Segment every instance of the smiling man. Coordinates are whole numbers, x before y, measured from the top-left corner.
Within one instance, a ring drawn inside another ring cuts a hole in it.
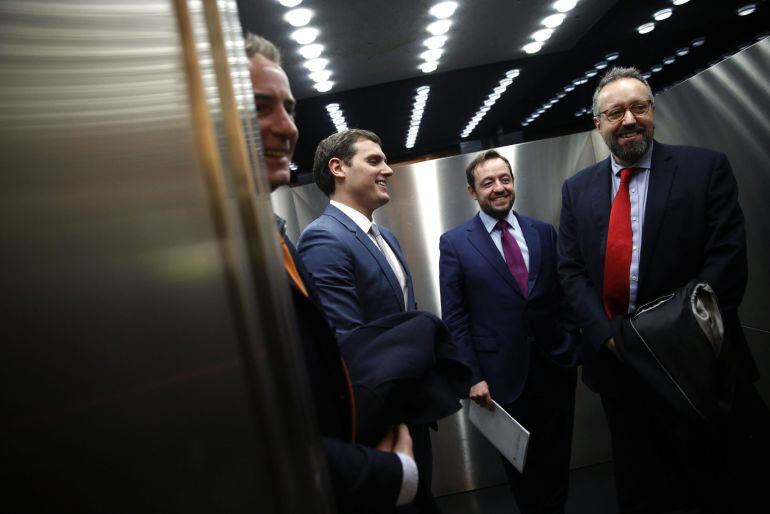
[[[610,150],[611,156],[566,180],[562,189],[562,209],[559,233],[559,274],[566,295],[577,315],[582,334],[583,381],[600,395],[611,435],[615,477],[620,512],[750,512],[752,508],[737,507],[759,499],[767,507],[767,502],[751,470],[767,464],[768,411],[753,385],[757,372],[737,315],[747,282],[746,237],[735,178],[725,154],[696,147],[666,145],[653,140],[655,105],[650,86],[636,68],[613,68],[600,80],[593,97],[594,124]],[[682,287],[693,279],[706,280],[716,292],[725,327],[725,342],[718,361],[733,403],[729,414],[709,428],[691,425],[666,406],[619,356],[620,320],[631,315],[642,305]]]
[[[523,514],[563,513],[567,496],[576,382],[574,335],[565,319],[556,268],[556,231],[551,225],[519,214],[512,209],[515,201],[514,177],[509,161],[493,149],[479,154],[466,168],[467,192],[479,204],[480,212],[468,221],[444,234],[440,240],[440,285],[442,316],[460,350],[461,358],[473,370],[469,399],[491,409],[493,398],[531,433],[524,474],[518,472],[506,459],[502,459],[515,500]]]
[[[372,132],[358,128],[335,133],[320,142],[315,152],[313,172],[316,184],[330,199],[330,203],[322,215],[305,229],[299,240],[299,251],[317,286],[328,317],[335,326],[340,343],[358,327],[388,315],[417,309],[408,263],[397,239],[389,230],[374,223],[372,218],[373,212],[390,200],[388,183],[393,173],[382,150],[380,138]],[[432,460],[428,427],[421,425],[409,427],[414,441],[414,451],[420,478],[415,504],[422,513],[438,511],[430,492]]]

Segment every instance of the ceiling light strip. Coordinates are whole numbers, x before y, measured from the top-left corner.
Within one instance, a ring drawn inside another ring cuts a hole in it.
[[[410,122],[405,143],[405,148],[410,149],[414,147],[419,130],[430,91],[430,86],[424,85],[416,89]]]
[[[541,23],[545,28],[538,30],[531,35],[533,41],[523,46],[522,49],[526,54],[533,54],[539,52],[542,48],[546,41],[550,39],[553,34],[555,29],[563,23],[566,18],[566,13],[574,9],[579,0],[558,0],[551,5],[557,12],[550,15],[543,19]]]
[[[506,72],[505,77],[499,81],[484,101],[479,109],[466,125],[461,133],[461,138],[466,138],[470,135],[486,114],[492,107],[512,83],[514,79],[520,75],[520,69],[511,69]]]
[[[314,88],[321,93],[328,92],[334,87],[334,83],[331,79],[332,72],[327,69],[330,60],[323,57],[324,45],[317,42],[321,30],[308,25],[315,15],[313,10],[297,6],[302,3],[302,0],[278,0],[281,5],[291,9],[286,12],[283,17],[286,22],[297,29],[290,34],[291,38],[300,45],[297,52],[306,60],[303,64],[309,73],[309,77],[314,83]]]
[[[348,130],[348,126],[343,111],[338,103],[332,103],[325,106],[329,116],[337,131],[338,132]]]
[[[426,30],[432,35],[423,41],[423,45],[428,49],[420,53],[420,57],[423,62],[419,65],[419,69],[424,73],[430,73],[438,69],[439,61],[443,54],[443,48],[448,39],[447,34],[451,28],[453,22],[451,18],[458,7],[458,3],[454,1],[443,1],[433,5],[428,11],[429,15],[436,19],[427,25]]]

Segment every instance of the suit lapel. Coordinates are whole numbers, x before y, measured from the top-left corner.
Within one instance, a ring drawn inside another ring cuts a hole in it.
[[[590,189],[592,193],[591,203],[593,216],[598,239],[600,261],[599,263],[599,270],[604,270],[604,261],[606,249],[606,241],[611,207],[612,171],[610,162],[611,156],[604,161],[597,164],[592,179]],[[603,284],[598,284],[598,290],[602,290]],[[598,275],[603,277],[603,271]]]
[[[320,312],[323,312],[323,307],[317,290],[311,275],[304,265],[301,257],[298,253],[292,242],[286,236],[285,240],[286,244],[293,259],[298,272],[308,294],[310,300]],[[292,279],[288,277],[291,287],[295,289],[302,294],[302,292]]]
[[[468,241],[482,256],[488,263],[516,293],[523,297],[523,295],[516,281],[507,266],[504,260],[483,223],[477,214],[471,224],[468,230]]]
[[[656,246],[661,225],[664,218],[669,195],[676,171],[676,163],[664,144],[654,142],[645,210],[645,216],[642,234],[642,252],[640,256],[640,267],[639,271],[640,285],[645,276],[655,251]]]
[[[415,310],[416,306],[412,284],[412,278],[406,259],[401,250],[394,236],[389,230],[385,229],[381,231],[383,237],[391,248],[402,266],[405,276],[407,287],[408,304],[405,310]],[[400,285],[398,285],[398,289],[400,290]],[[398,284],[397,279],[396,282]]]
[[[336,219],[355,235],[356,239],[362,244],[376,262],[390,285],[402,310],[406,310],[404,304],[403,292],[397,278],[392,270],[383,253],[376,245],[367,234],[366,235],[353,220],[337,208],[330,204],[325,211],[326,214]],[[395,253],[394,245],[389,241],[388,242]]]
[[[540,273],[542,255],[540,239],[537,231],[529,220],[524,219],[515,213],[527,244],[529,256],[528,285],[528,296],[533,290]]]

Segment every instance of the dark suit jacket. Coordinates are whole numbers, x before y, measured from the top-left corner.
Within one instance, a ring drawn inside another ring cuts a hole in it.
[[[416,309],[411,277],[407,263],[400,246],[394,235],[384,227],[380,227],[381,234],[396,255],[405,271],[408,287],[408,301],[405,307],[402,290],[395,275],[382,252],[368,236],[352,220],[333,205],[328,205],[324,213],[304,230],[299,241],[299,251],[317,286],[328,317],[341,340],[353,330],[373,320],[392,314]]]
[[[528,298],[524,296],[478,215],[443,235],[440,240],[440,280],[442,315],[460,349],[462,358],[471,368],[473,373],[472,384],[486,379],[493,399],[501,403],[510,404],[518,398],[528,379],[532,351],[541,351],[549,361],[568,367],[575,365],[575,340],[565,325],[559,284],[556,271],[556,231],[548,224],[516,213],[529,250]]]
[[[738,202],[737,185],[727,158],[721,153],[694,147],[664,145],[654,142],[641,247],[637,306],[675,290],[695,278],[707,281],[716,292],[726,324],[726,338],[731,340],[731,349],[744,371],[756,378],[756,370],[739,323],[737,311],[745,290],[747,275],[746,241],[743,215]],[[562,209],[559,233],[559,273],[565,293],[577,315],[583,334],[583,378],[587,385],[597,392],[608,392],[612,386],[604,381],[616,364],[601,346],[610,337],[616,335],[602,308],[601,293],[603,285],[604,258],[611,201],[611,167],[609,158],[581,171],[565,181],[562,191]]]
[[[287,238],[287,243],[310,297],[305,297],[290,278],[292,297],[309,377],[324,450],[327,460],[339,512],[389,512],[393,510],[400,490],[402,478],[402,468],[400,460],[395,454],[379,452],[359,444],[352,444],[351,399],[334,332],[324,315],[316,288],[299,255]]]

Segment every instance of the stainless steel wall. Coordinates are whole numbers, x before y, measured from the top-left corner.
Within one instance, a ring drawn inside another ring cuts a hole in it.
[[[156,2],[117,0],[75,1],[3,1],[0,5],[0,276],[2,331],[0,350],[0,474],[5,508],[30,512],[329,512],[311,405],[302,382],[293,322],[266,183],[256,152],[244,144],[256,140],[254,104],[234,2],[169,0]]]
[[[761,299],[770,289],[769,272],[766,265],[770,260],[770,227],[766,220],[764,205],[770,197],[770,168],[767,164],[767,149],[770,144],[770,126],[766,119],[770,97],[770,89],[766,77],[770,64],[770,40],[766,39],[656,97],[656,136],[660,141],[675,144],[694,144],[724,151],[731,159],[740,186],[740,199],[746,215],[749,244],[750,282],[741,313],[752,347],[766,378],[759,384],[766,399],[770,399],[770,321],[766,302]],[[414,278],[418,303],[421,309],[440,314],[438,279],[438,240],[442,233],[468,219],[477,212],[477,204],[466,194],[464,168],[474,155],[461,155],[397,168],[391,182],[391,202],[374,213],[376,220],[394,231],[407,254]],[[596,131],[504,147],[498,150],[511,161],[516,177],[516,209],[523,213],[558,225],[560,209],[560,190],[563,180],[582,168],[606,157],[609,152]],[[434,493],[439,495],[468,490],[504,482],[504,472],[495,451],[466,420],[463,412],[440,422],[440,430],[433,434],[434,454]],[[578,388],[572,466],[579,467],[609,460],[610,453],[607,428],[598,398],[581,384]],[[275,192],[272,197],[275,209],[290,221],[289,234],[293,238],[324,209],[327,200],[313,184]]]

